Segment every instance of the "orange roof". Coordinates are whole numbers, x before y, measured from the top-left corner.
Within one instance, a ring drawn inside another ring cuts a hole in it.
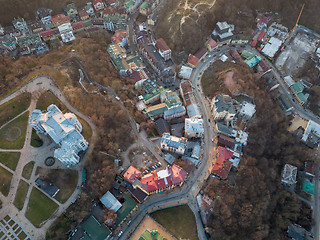
[[[197,65],[198,61],[199,63],[199,58],[198,58],[195,56],[191,54],[189,54],[188,60],[188,64],[192,65],[193,66]]]
[[[160,49],[164,51],[170,50],[170,49],[163,38],[161,38],[157,40],[155,46],[157,49]]]
[[[69,21],[69,17],[63,14],[59,14],[52,17],[52,22],[53,24],[62,22]]]
[[[220,44],[211,38],[208,39],[208,44],[210,47],[212,49],[219,45]]]
[[[119,30],[117,31],[116,31],[114,35],[113,35],[111,39],[113,43],[117,43],[117,44],[122,42],[123,39],[127,37],[127,31],[125,30]]]
[[[186,171],[177,165],[175,164],[173,164],[171,168],[172,173],[171,175],[172,179],[172,183],[175,184],[180,183],[184,181],[188,174]]]
[[[228,160],[233,156],[233,152],[228,149],[219,146],[218,149],[218,151],[216,159],[215,159],[213,167],[211,171],[212,173],[218,176],[222,179],[226,179],[229,173],[232,166],[232,162]]]
[[[133,183],[134,180],[140,178],[141,174],[141,172],[132,166],[131,165],[125,173],[124,176],[125,180],[126,180],[131,183]]]

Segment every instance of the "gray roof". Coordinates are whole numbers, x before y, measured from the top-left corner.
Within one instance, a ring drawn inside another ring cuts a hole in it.
[[[215,107],[217,112],[222,112],[226,111],[230,113],[231,114],[235,114],[236,112],[233,103],[232,98],[230,96],[222,94],[218,94],[214,99],[214,101]]]
[[[296,180],[297,171],[297,167],[294,166],[289,164],[285,164],[282,174],[282,182],[290,184],[295,184]]]
[[[217,131],[220,133],[224,134],[228,136],[231,136],[234,129],[230,127],[223,124],[223,123],[218,122],[216,123]]]
[[[122,205],[113,195],[109,190],[107,193],[103,195],[104,196],[100,198],[101,203],[107,208],[116,212],[122,207]]]
[[[196,117],[201,117],[201,114],[198,104],[192,103],[194,104],[189,104],[191,105],[187,106],[187,110],[189,118]]]
[[[168,153],[164,156],[164,160],[170,164],[172,165],[175,159],[176,158],[169,153]]]

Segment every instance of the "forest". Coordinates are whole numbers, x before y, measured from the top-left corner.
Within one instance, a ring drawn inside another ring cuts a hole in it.
[[[293,164],[302,170],[305,161],[314,161],[314,152],[300,142],[297,138],[287,131],[290,118],[283,115],[278,105],[272,100],[267,91],[268,85],[261,79],[256,79],[246,65],[228,63],[224,64],[219,63],[204,74],[205,84],[212,87],[206,93],[211,97],[218,93],[231,94],[223,83],[226,72],[233,70],[235,80],[240,91],[254,97],[257,111],[254,118],[249,122],[247,130],[249,134],[248,144],[244,149],[244,154],[236,171],[234,180],[221,181],[215,178],[209,180],[205,193],[216,200],[213,211],[209,221],[209,229],[212,239],[286,239],[286,231],[289,223],[298,223],[307,229],[311,228],[311,211],[309,207],[302,204],[295,195],[286,190],[281,183],[281,172],[285,163]]]
[[[167,1],[166,6],[159,12],[159,20],[157,25],[155,31],[157,37],[163,37],[169,46],[173,51],[173,55],[176,60],[185,60],[190,52],[194,54],[199,48],[203,47],[207,38],[211,33],[218,21],[226,21],[231,24],[235,24],[235,34],[249,35],[250,36],[255,28],[255,19],[259,13],[263,13],[270,17],[275,21],[282,23],[290,29],[295,24],[303,3],[306,3],[303,13],[300,20],[300,24],[304,25],[320,33],[320,25],[318,24],[317,17],[320,10],[320,2],[317,0],[308,0],[310,1],[301,0],[216,0],[213,5],[206,5],[202,3],[213,4],[213,0],[200,1],[194,0],[185,1],[181,0],[176,1]],[[186,8],[186,2],[189,4]]]

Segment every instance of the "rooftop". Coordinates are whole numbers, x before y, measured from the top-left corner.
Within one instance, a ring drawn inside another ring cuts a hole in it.
[[[218,176],[222,179],[226,179],[227,178],[229,173],[232,166],[232,162],[228,160],[231,159],[233,155],[233,152],[228,149],[219,146],[216,158],[214,161],[213,167],[211,171],[212,171],[212,173]]]
[[[282,182],[289,184],[294,184],[296,183],[297,167],[294,166],[289,164],[285,164],[282,174]]]
[[[163,38],[158,38],[160,39],[157,39],[155,46],[158,50],[166,51],[170,50],[170,49]]]
[[[130,166],[126,172],[125,171],[124,177],[126,180],[132,184],[133,183],[135,179],[139,179],[140,178],[142,173],[138,170],[132,166]]]
[[[122,207],[121,203],[116,199],[110,191],[107,191],[100,199],[101,203],[107,208],[116,212]]]

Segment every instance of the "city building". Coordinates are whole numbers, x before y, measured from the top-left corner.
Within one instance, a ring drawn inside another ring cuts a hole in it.
[[[185,137],[190,138],[199,138],[203,136],[204,132],[203,119],[195,118],[186,118],[185,121]]]
[[[213,174],[221,178],[221,179],[225,179],[227,178],[232,166],[232,162],[230,161],[229,161],[233,156],[233,152],[230,150],[219,146],[214,160],[213,167],[211,171]]]
[[[297,169],[298,168],[294,166],[289,164],[285,164],[282,174],[282,183],[290,185],[292,185],[296,183]]]
[[[27,33],[29,31],[26,21],[22,18],[14,18],[13,23],[14,28],[16,29],[22,33]]]
[[[94,0],[93,3],[93,4],[95,11],[97,11],[98,12],[103,10],[104,8],[104,4],[102,0]]]
[[[163,104],[164,101],[167,105],[169,109],[170,108],[177,106],[181,106],[182,104],[179,97],[177,93],[170,90],[166,90],[160,94],[160,100]]]
[[[213,98],[211,106],[212,113],[215,121],[224,121],[228,124],[230,123],[234,120],[236,113],[232,98],[230,96],[222,94],[219,94]]]
[[[89,19],[89,15],[84,9],[80,9],[78,13],[81,20],[84,21]]]
[[[119,30],[114,33],[114,34],[111,38],[112,43],[118,44],[122,47],[125,47],[128,43],[127,31],[125,30]]]
[[[213,31],[212,34],[212,39],[213,39],[220,42],[224,42],[231,41],[232,37],[233,37],[234,25],[229,24],[226,22],[217,22],[216,27]]]
[[[114,196],[110,191],[107,191],[100,199],[100,201],[106,208],[115,212],[117,212],[122,206],[122,205]]]
[[[309,95],[308,93],[304,93],[304,88],[305,88],[303,84],[299,81],[300,82],[295,82],[294,84],[290,86],[291,91],[292,91],[296,98],[299,102],[300,104],[304,105],[307,101],[309,97]]]
[[[69,23],[65,23],[61,25],[58,26],[59,31],[61,36],[62,41],[66,43],[70,42],[76,39],[75,38],[75,37],[73,33],[73,29],[71,23],[70,25],[70,21]]]
[[[187,66],[188,64],[191,68],[195,68],[199,61],[199,57],[198,59],[195,55],[189,54],[187,62]]]
[[[28,24],[29,28],[31,33],[39,33],[44,30],[44,29],[40,21],[29,21]]]
[[[210,37],[207,41],[206,44],[207,50],[210,51],[210,52],[219,47],[219,42],[218,42],[214,40]]]
[[[280,39],[273,37],[270,38],[270,39],[264,47],[263,46],[262,53],[271,58],[275,57],[274,56],[281,46],[282,45],[282,41]]]
[[[196,103],[192,103],[188,105],[187,104],[187,109],[188,117],[191,118],[200,118],[202,117],[200,109],[198,104]]]
[[[161,144],[161,149],[174,153],[176,153],[182,155],[183,155],[186,149],[187,139],[183,137],[181,138],[177,138],[179,137],[172,136],[168,133],[164,133],[162,136],[160,146]]]
[[[52,22],[53,26],[57,27],[62,24],[69,23],[70,23],[70,21],[69,17],[63,14],[59,14],[52,17]]]
[[[241,106],[239,112],[240,116],[245,120],[248,120],[252,118],[256,111],[256,106],[253,104],[246,101],[245,101],[241,103]]]
[[[187,106],[187,101],[189,98],[189,93],[192,93],[192,87],[190,82],[188,81],[184,81],[180,83],[180,94],[183,100],[185,105]]]
[[[132,166],[130,166],[127,170],[124,175],[124,179],[130,183],[132,184],[133,183],[135,179],[140,179],[140,178],[142,175],[141,171],[138,170]]]
[[[166,155],[165,153],[164,159],[165,161],[171,165],[172,165],[175,159],[176,158],[169,153],[167,153]]]
[[[164,119],[169,121],[170,120],[184,116],[186,114],[186,110],[184,106],[178,105],[173,107],[172,107],[165,111],[163,115],[163,117]]]
[[[167,105],[164,103],[159,103],[161,104],[154,105],[149,107],[144,110],[146,115],[151,118],[157,117],[161,117],[164,113],[167,109],[168,111]]]
[[[163,38],[160,38],[159,40],[158,38],[155,44],[155,46],[162,58],[166,61],[170,59],[171,57],[171,50],[168,46]]]
[[[37,132],[41,134],[45,134],[49,135],[54,142],[61,147],[54,151],[54,157],[61,161],[64,164],[68,166],[73,165],[79,163],[80,159],[79,153],[86,150],[88,147],[88,143],[81,134],[82,128],[81,124],[73,113],[65,113],[64,115],[56,105],[51,104],[47,109],[47,113],[43,113],[37,109],[32,112],[29,123]]]
[[[52,27],[51,23],[52,25],[52,11],[51,9],[41,8],[39,9],[38,9],[36,13],[38,20],[40,20],[42,22],[46,29],[50,29]]]
[[[312,233],[308,231],[304,228],[301,226],[297,224],[291,224],[288,228],[287,233],[289,238],[296,240],[313,240],[315,239],[312,234]]]
[[[75,4],[73,3],[71,3],[63,7],[64,12],[68,15],[66,16],[69,16],[69,18],[74,18],[78,15],[78,11]]]
[[[170,126],[167,121],[166,121],[162,118],[158,118],[155,122],[156,127],[157,131],[161,137],[165,132],[170,133],[171,128],[170,127]]]
[[[179,72],[178,77],[186,80],[189,80],[191,76],[193,69],[190,67],[185,66],[181,66],[181,68]]]
[[[87,13],[89,16],[94,16],[95,15],[93,5],[92,7],[92,2],[88,2],[84,8],[84,9]]]

